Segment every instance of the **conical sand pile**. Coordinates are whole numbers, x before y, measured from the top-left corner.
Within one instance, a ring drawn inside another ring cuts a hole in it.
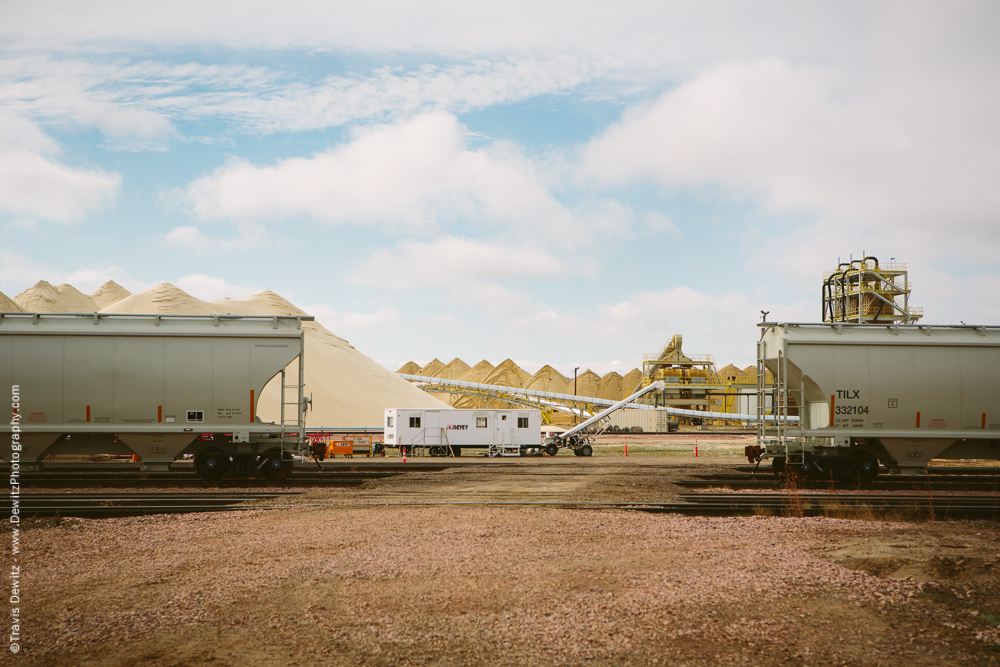
[[[419,371],[421,370],[421,366],[412,361],[405,363],[401,368],[395,372],[401,374],[415,375],[419,375]]]
[[[606,400],[617,401],[621,400],[623,397],[622,393],[623,389],[622,376],[616,372],[612,372],[601,377],[599,386],[598,397]]]
[[[462,359],[455,358],[439,371],[435,376],[443,379],[458,380],[470,371],[470,367]]]
[[[531,390],[565,394],[571,381],[549,365],[546,365],[537,371],[529,380],[524,387]]]
[[[102,309],[131,296],[131,293],[113,281],[109,280],[94,292],[90,296],[97,308]]]
[[[732,364],[730,364],[718,370],[718,376],[722,382],[730,382],[734,381],[741,376],[742,372],[739,368]]]
[[[54,287],[46,281],[40,281],[34,286],[14,297],[14,301],[27,312],[48,313],[92,313],[101,310],[91,297],[83,294],[73,287],[65,284]]]
[[[757,379],[757,370],[756,366],[749,366],[741,371],[737,381],[742,383],[751,384],[755,384]],[[765,369],[765,380],[768,384],[773,382],[773,377],[770,370]]]
[[[433,377],[450,380],[458,380],[465,376],[471,369],[465,362],[457,357],[450,362],[435,373]],[[459,395],[451,393],[438,393],[433,394],[440,399],[453,405]]]
[[[581,396],[598,397],[600,389],[601,377],[592,371],[588,370],[577,376],[576,387],[576,395]],[[571,378],[570,383],[570,389],[569,393],[573,394],[573,382]]]
[[[490,362],[483,360],[471,368],[464,376],[458,379],[466,382],[483,383],[485,379],[495,368]]]
[[[23,308],[14,301],[9,298],[0,291],[0,312],[26,312]]]
[[[444,368],[445,364],[436,358],[420,369],[418,375],[429,377],[436,377],[437,373]]]
[[[105,308],[100,312],[115,313],[144,314],[169,314],[202,315],[225,314],[229,312],[225,306],[219,307],[210,302],[200,300],[169,283],[163,282],[137,294],[130,296]]]
[[[465,382],[480,383],[485,383],[486,378],[492,373],[495,368],[490,362],[483,360],[474,366],[464,375],[458,379]],[[485,407],[486,402],[483,398],[454,394],[452,397],[452,405],[456,408],[469,409]],[[492,404],[491,407],[499,407]]]
[[[267,290],[261,293],[237,300],[227,298],[211,302],[207,302],[213,307],[218,308],[224,313],[240,315],[252,315],[263,316],[286,315],[298,316],[307,314],[276,293]]]
[[[497,366],[494,369],[482,382],[487,384],[521,388],[530,380],[531,376],[521,369],[511,359],[507,359]]]
[[[642,373],[637,367],[628,372],[623,378],[622,384],[623,386],[623,398],[627,397],[638,390],[642,377]]]

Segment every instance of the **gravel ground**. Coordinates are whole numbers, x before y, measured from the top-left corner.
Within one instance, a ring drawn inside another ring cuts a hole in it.
[[[556,459],[523,465],[422,473],[368,483],[361,489],[309,492],[293,502],[335,504],[327,507],[292,506],[284,510],[41,523],[22,533],[22,652],[7,659],[22,665],[580,665],[1000,665],[1000,525],[990,522],[911,523],[808,518],[695,518],[605,510],[596,511],[511,507],[381,507],[377,504],[437,497],[483,503],[506,499],[625,500],[665,498],[673,475],[654,457],[618,463]],[[4,536],[5,561],[10,559],[9,535]]]

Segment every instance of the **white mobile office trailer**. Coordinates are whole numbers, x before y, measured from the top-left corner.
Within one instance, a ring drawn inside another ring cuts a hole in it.
[[[541,414],[539,410],[523,409],[502,410],[410,409],[385,409],[384,442],[386,447],[402,447],[406,453],[427,453],[432,456],[459,456],[466,450],[477,449],[490,456],[519,456],[541,450]]]

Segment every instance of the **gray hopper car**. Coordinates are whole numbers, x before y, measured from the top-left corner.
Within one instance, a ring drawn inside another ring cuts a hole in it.
[[[13,395],[11,418],[0,418],[0,431],[21,449],[3,457],[23,471],[39,470],[46,455],[137,455],[144,470],[164,470],[181,455],[193,454],[197,473],[205,479],[217,479],[227,474],[258,474],[277,480],[288,476],[293,465],[292,454],[304,441],[303,336],[301,321],[312,317],[177,316],[169,315],[69,315],[0,313],[0,387]],[[263,386],[280,373],[282,377],[282,423],[265,423],[255,414]],[[285,385],[285,367],[298,358],[299,373],[294,385]]]
[[[1000,327],[845,324],[763,324],[758,350],[758,366],[764,366],[775,375],[775,388],[758,387],[761,393],[770,395],[779,417],[776,428],[759,426],[757,448],[748,448],[750,457],[772,457],[776,473],[789,468],[808,474],[867,480],[877,475],[879,461],[893,472],[922,471],[931,459],[1000,459]],[[783,419],[798,414],[798,424]]]

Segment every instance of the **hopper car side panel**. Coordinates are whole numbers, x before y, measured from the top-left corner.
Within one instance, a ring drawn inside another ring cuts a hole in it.
[[[292,425],[266,424],[256,418],[256,404],[265,385],[303,352],[302,317],[238,317],[3,314],[0,318],[0,384],[19,387],[22,405],[19,424],[23,449],[20,458],[23,470],[35,469],[42,457],[51,454],[138,454],[147,469],[162,469],[182,453],[197,453],[207,446],[195,440],[202,434],[214,434],[209,444],[224,453],[243,456],[283,446],[282,432],[299,429],[296,405],[290,407]],[[6,419],[0,421],[0,431],[13,431]]]
[[[780,383],[790,396],[788,404],[802,406],[800,425],[789,424],[786,438],[763,435],[760,444],[769,455],[802,464],[804,458],[816,458],[820,468],[843,467],[849,456],[867,451],[893,469],[922,468],[933,458],[1000,458],[1000,327],[966,327],[786,324],[765,324],[760,354],[769,371],[782,374]]]

